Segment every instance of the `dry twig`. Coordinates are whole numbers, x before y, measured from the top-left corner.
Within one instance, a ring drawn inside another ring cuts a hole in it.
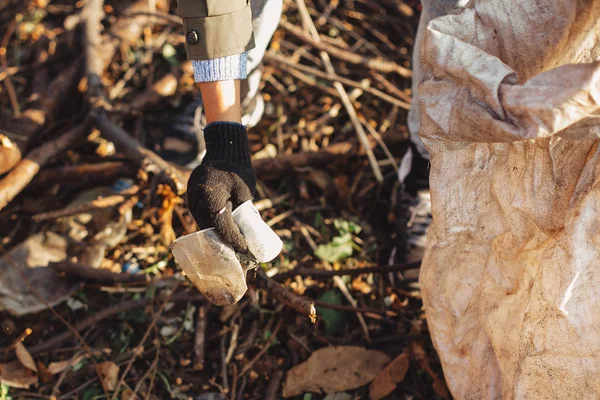
[[[343,104],[349,116],[357,135],[359,141],[365,150],[375,177],[379,183],[383,182],[383,175],[371,148],[370,148],[366,134],[359,120],[354,107],[351,102],[345,89],[339,81],[334,81],[333,84],[338,93]],[[305,4],[304,0],[297,0],[303,24],[310,33],[315,43],[320,43],[320,37]],[[325,50],[325,48],[321,48],[320,56],[324,64],[326,71],[330,74],[335,74],[335,70],[332,64],[328,54]]]
[[[386,73],[393,72],[405,78],[409,78],[413,75],[411,70],[403,67],[392,61],[383,59],[366,57],[331,45],[323,41],[318,33],[315,35],[311,32],[310,36],[305,33],[301,29],[282,19],[281,26],[287,31],[310,45],[337,58],[354,64],[361,65],[367,68]],[[300,10],[302,14],[302,7],[300,6]],[[307,10],[307,15],[310,17]]]
[[[91,120],[87,119],[84,123],[71,129],[71,130],[54,140],[44,144],[30,153],[0,182],[0,210],[7,206],[9,202],[27,186],[35,176],[43,165],[44,165],[53,157],[68,149],[73,147],[75,142],[84,137],[90,127]]]

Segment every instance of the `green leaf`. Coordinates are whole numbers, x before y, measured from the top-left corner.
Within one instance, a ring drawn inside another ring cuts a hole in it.
[[[98,396],[102,394],[102,390],[96,386],[89,388],[84,392],[82,399],[85,400],[91,400]]]
[[[311,393],[305,393],[303,396],[303,400],[312,400],[312,396],[313,397]]]
[[[163,46],[162,51],[162,55],[165,60],[171,65],[179,65],[179,61],[177,60],[176,55],[177,53],[175,48],[171,45],[167,43]]]
[[[362,227],[357,224],[354,223],[354,222],[341,219],[336,219],[333,221],[334,225],[340,234],[343,235],[347,233],[358,234],[362,231]]]
[[[346,233],[346,234],[342,236],[338,236],[334,237],[330,243],[323,245],[319,245],[315,251],[315,255],[325,261],[332,262],[340,261],[351,256],[353,252],[353,243],[352,238],[350,233]]]
[[[328,308],[317,307],[317,314],[325,322],[325,330],[327,335],[335,335],[341,332],[345,326],[346,322],[346,313],[342,311]],[[337,289],[333,289],[326,292],[320,296],[318,300],[327,304],[340,305],[342,304],[342,295]]]
[[[2,384],[0,386],[0,400],[12,400],[12,398],[13,397],[9,396],[9,388],[7,385],[3,384]]]

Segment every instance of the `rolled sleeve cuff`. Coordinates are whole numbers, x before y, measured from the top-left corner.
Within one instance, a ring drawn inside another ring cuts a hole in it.
[[[193,60],[207,60],[225,57],[243,53],[255,48],[252,21],[252,14],[250,4],[238,10],[225,14],[213,16],[183,16],[184,28],[184,33],[188,39],[191,36],[195,40],[186,40],[186,51],[188,59]]]
[[[210,60],[192,60],[192,64],[194,72],[194,76],[195,82],[210,82],[240,79],[246,79],[247,73],[247,53],[245,53],[218,58]]]

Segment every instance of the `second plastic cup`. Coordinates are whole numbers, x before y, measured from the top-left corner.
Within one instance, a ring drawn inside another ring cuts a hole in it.
[[[283,247],[283,243],[279,237],[267,224],[261,217],[259,211],[253,204],[252,200],[248,200],[235,209],[232,213],[234,221],[238,226],[247,243],[249,250],[256,259],[260,262],[269,262],[276,258],[281,252]]]

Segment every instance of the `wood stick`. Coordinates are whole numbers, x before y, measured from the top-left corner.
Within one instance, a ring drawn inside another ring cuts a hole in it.
[[[64,151],[72,147],[77,140],[84,138],[89,130],[92,121],[88,118],[84,123],[71,129],[71,130],[54,140],[44,144],[27,155],[5,178],[0,181],[0,210],[4,208],[12,200],[28,185],[38,172],[42,166],[46,164],[49,160]]]
[[[331,45],[322,41],[319,35],[308,35],[299,28],[283,19],[280,24],[285,30],[305,42],[316,48],[329,54],[338,59],[354,64],[363,66],[367,68],[386,73],[394,72],[405,78],[409,78],[413,75],[410,69],[403,67],[392,61],[379,58],[372,58],[363,56]]]
[[[49,264],[50,267],[59,273],[80,278],[86,281],[90,281],[100,283],[113,283],[117,282],[124,283],[134,283],[144,282],[148,280],[146,275],[140,274],[141,275],[125,273],[114,273],[104,269],[94,268],[80,264],[64,261],[59,262],[54,262]]]
[[[5,84],[6,88],[13,111],[15,117],[20,117],[21,113],[19,104],[15,89],[9,76],[6,76],[5,80]],[[14,32],[16,28],[17,23],[16,19],[13,19],[2,39],[0,44],[0,48],[7,49],[10,38]],[[0,54],[0,64],[4,69],[8,69],[8,62],[6,56],[6,51],[2,51]]]
[[[421,261],[418,261],[409,263],[378,266],[360,268],[337,270],[320,270],[312,268],[298,267],[289,272],[277,274],[272,278],[276,281],[280,282],[296,276],[309,276],[316,279],[323,278],[330,278],[334,276],[354,276],[362,274],[375,273],[383,273],[405,271],[419,268],[421,265]]]
[[[8,146],[0,143],[0,174],[10,171],[14,167],[20,162],[23,154],[27,151],[29,143],[43,127],[47,125],[49,119],[54,114],[56,110],[64,101],[70,89],[74,86],[81,71],[80,58],[75,58],[65,72],[54,79],[45,92],[37,97],[36,101],[32,102],[28,108],[24,110],[19,118],[13,118],[3,127],[2,133],[12,141]]]
[[[398,106],[406,110],[410,110],[410,104],[389,95],[375,88],[368,86],[362,84],[340,76],[336,74],[332,74],[321,71],[317,69],[293,62],[269,50],[265,54],[265,60],[270,61],[270,64],[274,67],[284,71],[289,71],[288,69],[282,66],[283,65],[307,73],[312,74],[318,77],[332,81],[338,81],[349,86],[359,88],[366,92],[371,94],[387,102]]]
[[[268,277],[262,268],[254,269],[254,274],[248,273],[248,282],[256,288],[267,290],[276,299],[281,303],[301,314],[308,316],[314,324],[316,321],[316,310],[313,302],[303,297],[299,296],[288,290],[280,284]]]
[[[341,311],[356,312],[364,314],[373,314],[387,316],[394,316],[397,314],[392,311],[361,307],[346,306],[342,305],[332,304],[321,301],[315,300],[314,302],[317,307],[332,309]]]
[[[398,87],[388,80],[385,76],[378,72],[372,71],[371,74],[376,80],[384,86],[386,90],[410,104],[412,101],[411,97],[398,88]]]
[[[126,200],[126,197],[122,195],[113,195],[96,199],[86,203],[68,207],[53,211],[35,214],[32,218],[34,221],[39,222],[50,219],[54,219],[88,212],[100,209],[113,207],[122,203]]]
[[[242,370],[239,375],[240,377],[246,374],[264,354],[268,350],[275,340],[278,333],[282,325],[283,320],[281,318],[277,324],[267,342],[264,346],[255,357],[246,364]]]
[[[365,132],[359,120],[353,105],[343,85],[338,81],[333,82],[334,87],[338,92],[341,100],[349,116],[357,135],[359,141],[367,154],[367,157],[376,179],[379,183],[383,183],[383,176],[375,156],[370,146]],[[321,43],[319,35],[306,6],[304,0],[297,0],[301,17],[305,28],[308,29],[315,43]],[[330,74],[335,74],[335,70],[332,64],[328,53],[322,49],[320,56],[324,64],[326,71]]]
[[[49,186],[55,184],[70,184],[68,183],[78,184],[78,180],[86,182],[110,182],[122,177],[126,177],[130,178],[135,177],[136,171],[127,164],[119,161],[110,161],[92,164],[82,164],[72,165],[42,170],[35,178],[30,185],[36,187]]]
[[[279,395],[279,390],[281,386],[281,382],[284,377],[284,372],[281,368],[275,367],[271,374],[270,379],[265,392],[264,400],[276,400],[279,398],[278,393]]]
[[[195,368],[202,370],[204,369],[205,346],[206,326],[206,317],[207,309],[205,305],[201,305],[198,310],[198,314],[195,334],[194,347],[194,355],[195,359],[194,364]]]
[[[102,49],[102,43],[101,32],[103,28],[101,22],[104,17],[104,9],[103,11],[104,0],[87,0],[84,4],[81,14],[81,20],[84,24],[84,28],[83,32],[85,52],[86,72],[88,87],[88,96],[96,97],[101,93],[102,85],[101,77],[105,68],[101,53]]]
[[[347,142],[343,142],[328,146],[317,152],[305,152],[279,156],[274,158],[266,158],[253,161],[253,166],[257,175],[261,179],[279,177],[283,174],[294,171],[298,167],[310,166],[317,168],[323,167],[350,157],[357,154],[352,151],[353,144]]]
[[[93,110],[92,115],[98,128],[102,132],[103,136],[114,143],[116,147],[135,163],[140,165],[145,171],[164,174],[169,180],[172,185],[175,192],[182,195],[185,191],[185,186],[184,182],[188,181],[180,173],[178,169],[174,167],[156,154],[142,145],[139,141],[127,134],[122,128],[118,126],[109,119],[106,114],[98,110]]]

